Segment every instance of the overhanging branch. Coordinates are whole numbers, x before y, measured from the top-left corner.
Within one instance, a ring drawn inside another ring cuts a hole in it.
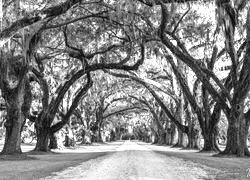
[[[75,96],[71,105],[69,109],[65,115],[61,114],[62,119],[61,121],[55,124],[51,127],[51,132],[55,133],[55,132],[59,130],[65,125],[66,125],[69,120],[71,116],[75,111],[75,109],[76,109],[78,105],[80,100],[81,100],[84,95],[85,94],[86,94],[88,90],[92,85],[93,83],[91,79],[90,73],[87,73],[87,84],[81,89],[80,90],[76,96]]]
[[[129,108],[122,109],[111,113],[104,116],[103,115],[103,119],[105,119],[116,114],[120,114],[119,113],[128,111],[137,109],[145,111],[149,111],[146,109],[144,109],[140,107],[127,107]]]
[[[167,107],[162,101],[158,95],[156,93],[150,86],[141,79],[140,78],[129,75],[124,74],[120,74],[112,72],[110,72],[108,73],[116,77],[125,78],[131,79],[141,84],[142,85],[149,91],[159,104],[169,118],[182,132],[187,133],[189,131],[187,126],[183,125],[175,118]]]
[[[73,6],[78,3],[82,1],[80,0],[68,0],[65,2],[60,4],[43,10],[39,12],[31,12],[25,17],[16,21],[9,26],[4,29],[0,32],[0,45],[6,44],[4,43],[8,41],[8,39],[15,35],[18,31],[25,27],[32,25],[38,22],[48,18],[58,16],[65,13],[66,12]]]

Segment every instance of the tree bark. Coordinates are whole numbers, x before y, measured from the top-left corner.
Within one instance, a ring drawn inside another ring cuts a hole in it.
[[[184,119],[186,118],[184,114],[184,98],[185,98],[183,94],[182,95],[182,91],[180,88],[179,92],[180,90],[179,94],[181,98],[182,97],[180,100],[179,105],[179,107],[177,107],[176,114],[177,119],[179,120],[180,124],[184,125],[184,121],[185,121]],[[178,130],[178,140],[176,144],[175,143],[174,147],[185,147],[185,139],[183,131],[182,132],[179,128]],[[190,132],[185,133],[187,134]]]
[[[81,139],[81,144],[85,144],[87,142],[85,140],[86,132],[83,128],[81,131],[81,135],[82,141]]]
[[[159,132],[159,137],[158,144],[162,144],[160,145],[166,144],[166,134],[167,136],[166,132]]]
[[[203,133],[204,143],[204,145],[202,149],[202,151],[208,151],[215,152],[219,152],[220,150],[217,144],[216,137],[217,135],[214,129],[209,129],[206,134],[206,132]]]
[[[58,148],[57,137],[55,134],[56,133],[51,133],[49,137],[49,149],[57,149]]]
[[[193,127],[191,127],[189,133],[187,134],[188,136],[188,143],[187,148],[194,149],[199,149],[198,138],[199,140],[199,131]]]
[[[104,120],[100,120],[98,124],[98,133],[97,142],[103,142],[101,134],[102,121]]]
[[[21,132],[23,124],[24,123],[31,104],[30,88],[28,80],[26,76],[26,70],[22,67],[20,67],[20,74],[12,74],[12,76],[15,75],[17,85],[16,84],[13,88],[11,84],[13,80],[9,79],[8,74],[5,83],[1,83],[0,88],[1,86],[3,97],[6,102],[6,107],[7,113],[5,125],[6,131],[5,141],[3,149],[1,153],[4,154],[18,154],[22,153],[21,148]],[[9,71],[13,70],[12,67],[6,67],[10,70]]]
[[[22,153],[21,148],[21,129],[25,118],[22,113],[20,108],[20,104],[17,104],[19,97],[20,96],[22,96],[23,95],[19,93],[17,94],[16,95],[15,92],[9,98],[9,107],[7,107],[7,114],[6,121],[4,125],[6,129],[5,141],[3,151],[2,149],[2,154],[18,154]]]
[[[175,143],[174,147],[183,147],[181,148],[185,147],[185,137],[183,132],[178,129],[178,140],[176,144]]]
[[[249,72],[250,64],[250,13],[250,9],[248,9],[246,26],[247,28],[246,53],[243,59],[243,63],[242,67],[238,81],[233,82],[234,88],[234,93],[233,98],[231,103],[232,105],[230,112],[227,115],[228,122],[227,141],[226,147],[222,154],[231,154],[236,155],[240,157],[245,156],[250,156],[250,154],[249,150],[247,146],[247,138],[249,126],[249,121],[245,115],[244,112],[244,102],[247,97],[248,94],[250,89],[250,70]],[[238,77],[233,77],[236,78]]]
[[[50,129],[45,127],[41,127],[37,125],[35,125],[37,136],[37,141],[36,146],[34,150],[35,151],[49,152],[50,151],[49,144],[50,133]]]
[[[232,110],[228,118],[229,121],[227,135],[227,141],[225,150],[220,154],[226,154],[230,155],[230,154],[239,156],[240,157],[246,156],[250,156],[250,153],[247,144],[247,138],[248,134],[249,124],[246,119],[243,112],[244,107],[244,103],[240,103],[242,104],[239,104],[234,108]],[[237,110],[236,108],[237,106],[238,108]]]

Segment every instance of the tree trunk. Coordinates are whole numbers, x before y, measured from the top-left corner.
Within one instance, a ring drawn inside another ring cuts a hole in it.
[[[171,128],[167,128],[166,133],[166,143],[165,141],[166,145],[171,145]]]
[[[157,132],[153,131],[153,134],[154,138],[152,143],[155,144],[157,144],[159,140],[159,137]]]
[[[39,127],[36,125],[35,125],[37,137],[37,141],[36,146],[34,150],[35,151],[39,151],[46,152],[50,151],[49,144],[50,133],[50,129],[48,128],[43,127]]]
[[[55,133],[51,133],[49,137],[49,149],[57,149],[58,148],[57,137]]]
[[[101,120],[100,123],[98,125],[98,129],[97,142],[103,142],[101,134],[101,130],[102,122]]]
[[[183,147],[181,148],[185,147],[185,136],[183,135],[185,135],[182,131],[178,129],[178,140],[176,144],[175,143],[174,147]]]
[[[18,154],[22,153],[21,148],[21,132],[22,122],[24,121],[24,117],[20,114],[20,112],[17,107],[14,109],[12,105],[13,110],[12,108],[11,112],[8,112],[7,117],[7,121],[5,122],[5,126],[6,130],[4,147],[1,153],[4,154]]]
[[[177,129],[175,125],[173,123],[171,126],[171,141],[170,145],[173,145],[177,143],[176,140],[177,142]]]
[[[27,112],[27,108],[29,111],[30,103],[28,100],[30,100],[30,98],[26,100],[25,97],[28,91],[27,87],[25,78],[20,81],[18,87],[4,91],[3,92],[3,96],[6,102],[7,106],[7,113],[6,120],[5,124],[6,132],[4,147],[1,153],[4,154],[18,154],[22,153],[21,148],[21,132],[23,124],[26,118]]]
[[[250,156],[250,153],[247,144],[247,138],[248,134],[249,124],[246,123],[246,120],[243,113],[241,113],[239,117],[234,119],[232,118],[235,117],[236,116],[231,115],[232,119],[230,120],[229,121],[228,129],[227,134],[227,141],[225,150],[220,154],[225,154],[230,155],[230,154],[239,156],[240,157],[246,156]]]
[[[68,135],[66,133],[64,143],[65,148],[66,147],[70,147],[71,145],[70,146],[71,142],[70,144],[70,139]]]
[[[82,139],[81,144],[85,144],[86,143],[85,138],[86,132],[83,128],[81,131],[81,137]]]
[[[216,134],[215,129],[210,129],[204,132],[203,133],[204,143],[204,147],[203,145],[202,151],[208,151],[219,152],[220,150],[217,144],[217,139],[216,141],[217,132]]]
[[[162,132],[158,133],[160,134],[158,142],[158,144],[162,144],[160,145],[166,144],[166,134],[167,136],[166,132]]]
[[[194,149],[199,149],[198,141],[199,137],[199,131],[193,127],[191,127],[189,132],[188,135],[188,143],[187,148]]]
[[[70,126],[66,128],[67,133],[66,133],[65,137],[65,141],[64,146],[69,147],[74,147],[76,143],[75,140],[75,135],[73,131]]]
[[[114,130],[111,130],[110,137],[110,141],[115,141],[116,139],[116,134]]]

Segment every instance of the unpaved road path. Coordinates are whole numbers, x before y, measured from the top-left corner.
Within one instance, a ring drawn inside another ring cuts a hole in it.
[[[213,177],[209,176],[207,172],[210,170],[209,168],[189,161],[185,161],[179,158],[167,156],[156,152],[151,149],[150,145],[144,143],[129,141],[125,141],[122,145],[117,147],[114,151],[114,153],[84,162],[76,167],[70,167],[62,171],[57,172],[50,176],[42,179],[47,180],[77,179],[88,180],[185,180],[208,179],[213,179]]]

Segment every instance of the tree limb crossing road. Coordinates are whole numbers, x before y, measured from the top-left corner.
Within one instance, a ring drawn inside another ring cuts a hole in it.
[[[70,167],[60,172],[58,172],[51,176],[44,178],[44,180],[80,179],[89,180],[182,180],[186,180],[207,179],[208,175],[206,171],[198,164],[189,161],[185,161],[179,158],[171,157],[153,151],[150,145],[141,142],[125,141],[122,145],[117,148],[114,153],[84,162],[76,167]],[[154,145],[154,151],[156,146]]]

